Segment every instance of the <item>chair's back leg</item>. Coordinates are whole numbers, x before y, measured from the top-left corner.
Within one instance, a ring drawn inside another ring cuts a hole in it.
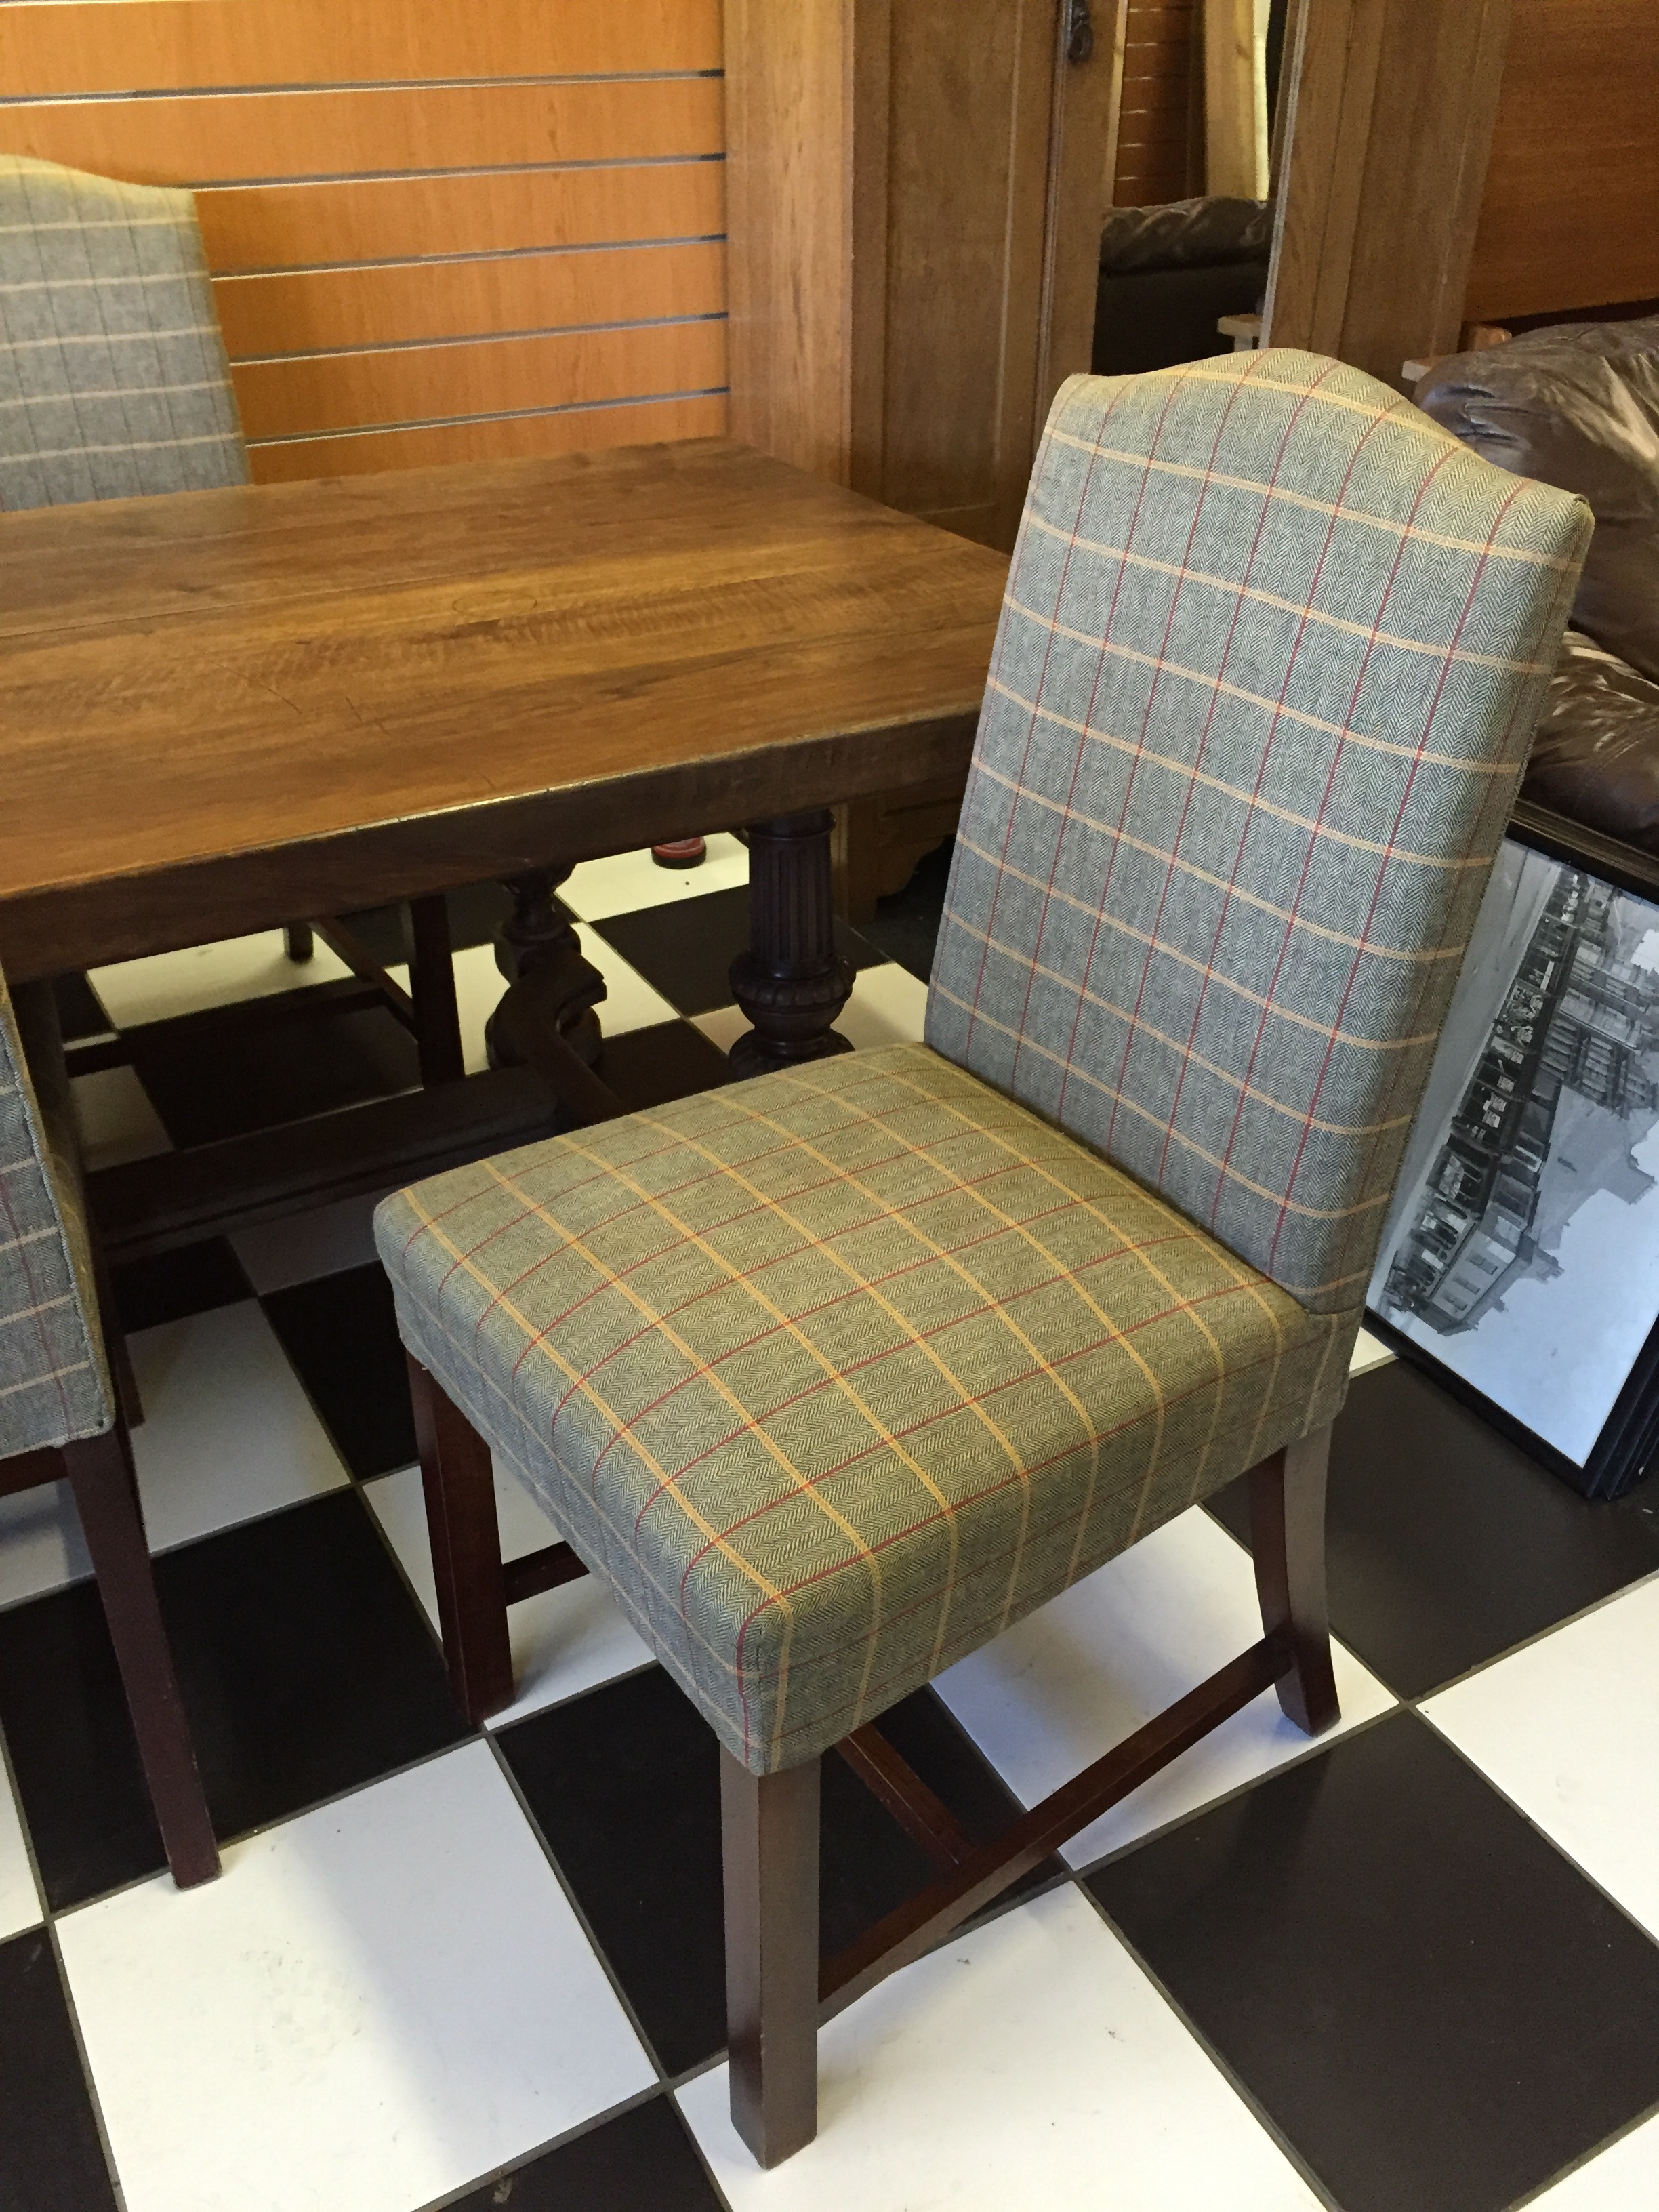
[[[819,1760],[769,1776],[755,1778],[723,1747],[720,1752],[730,2093],[732,2124],[763,2167],[774,2166],[812,2140],[817,2129],[817,2041],[819,1977]]]
[[[220,1862],[161,1613],[124,1431],[119,1429],[64,1447],[63,1456],[91,1557],[138,1744],[141,1761],[173,1877],[180,1889],[209,1880],[220,1871]]]
[[[1340,1717],[1330,1653],[1326,1594],[1325,1500],[1331,1430],[1328,1424],[1261,1462],[1249,1472],[1252,1545],[1264,1630],[1288,1638],[1294,1663],[1277,1683],[1279,1699],[1285,1714],[1307,1733],[1318,1734]]]

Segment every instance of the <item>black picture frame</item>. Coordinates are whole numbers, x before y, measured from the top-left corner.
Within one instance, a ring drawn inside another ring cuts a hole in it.
[[[1579,1461],[1519,1416],[1498,1395],[1461,1371],[1450,1352],[1460,1322],[1442,1340],[1447,1357],[1419,1334],[1409,1334],[1369,1300],[1365,1327],[1389,1347],[1585,1496],[1596,1498],[1617,1498],[1649,1472],[1659,1455],[1659,1309],[1623,1378],[1590,1448]],[[1565,878],[1586,878],[1595,888],[1588,911],[1601,907],[1600,894],[1622,895],[1653,908],[1655,927],[1659,930],[1659,859],[1523,800],[1514,810],[1507,836],[1510,842],[1556,865]],[[1371,1287],[1373,1301],[1409,1242],[1400,1224],[1392,1223]],[[1501,1150],[1494,1147],[1492,1178],[1502,1176],[1514,1146],[1522,1141],[1513,1112],[1504,1118]],[[1557,988],[1539,1038],[1538,1074],[1561,1008],[1562,989]],[[1470,1070],[1459,1103],[1467,1110],[1477,1089],[1482,1063]],[[1497,1048],[1507,994],[1492,1011],[1492,1044]],[[1450,1129],[1437,1160],[1455,1150]],[[1455,1249],[1461,1255],[1475,1241],[1472,1231]],[[1509,1279],[1500,1272],[1492,1287],[1500,1288]],[[1413,1285],[1421,1298],[1425,1273]],[[1442,1282],[1457,1262],[1445,1262]],[[1425,1306],[1411,1308],[1420,1321]],[[1494,1215],[1483,1210],[1481,1225]],[[1653,994],[1659,1003],[1658,975]]]

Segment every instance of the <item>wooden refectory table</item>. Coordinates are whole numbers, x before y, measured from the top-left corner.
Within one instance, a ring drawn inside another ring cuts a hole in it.
[[[830,934],[830,837],[834,803],[961,771],[969,752],[1006,567],[1005,557],[725,441],[709,441],[82,505],[0,515],[0,961],[14,983],[447,889],[496,877],[519,901],[501,947],[511,985],[495,1018],[496,1059],[520,1065],[333,1116],[322,1149],[290,1133],[260,1164],[245,1139],[204,1149],[214,1160],[106,1171],[116,1253],[145,1250],[505,1142],[528,1113],[527,1070],[567,1094],[600,1054],[592,1003],[603,992],[554,893],[577,860],[709,829],[750,825],[752,942],[733,969],[734,994],[755,1026],[732,1054],[740,1073],[839,1048],[832,1026],[851,983]]]

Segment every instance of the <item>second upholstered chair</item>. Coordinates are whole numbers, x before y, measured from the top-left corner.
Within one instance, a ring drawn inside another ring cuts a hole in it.
[[[1388,1197],[1561,632],[1589,529],[1579,501],[1494,470],[1364,374],[1309,355],[1272,351],[1062,389],[1038,456],[995,647],[928,1001],[926,1043],[817,1061],[464,1168],[386,1200],[376,1224],[415,1376],[443,1627],[455,1684],[474,1714],[510,1697],[505,1602],[573,1572],[598,1573],[721,1742],[732,2117],[762,2163],[776,2163],[814,2133],[817,2021],[927,1947],[1270,1684],[1310,1732],[1337,1717],[1322,1589],[1324,1464]],[[1249,1470],[1264,1636],[988,1847],[971,1844],[872,1725],[887,1707],[1150,1531]],[[818,1761],[834,1747],[865,1776],[941,1869],[934,1884],[836,1959],[817,1958]],[[501,1569],[490,1452],[541,1498],[570,1543]]]

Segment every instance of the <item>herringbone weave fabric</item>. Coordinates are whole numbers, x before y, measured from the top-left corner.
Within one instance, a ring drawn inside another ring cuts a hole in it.
[[[1591,523],[1581,501],[1492,467],[1388,389],[1355,370],[1303,353],[1269,349],[1122,380],[1073,380],[1056,399],[1036,468],[1000,623],[937,952],[926,1034],[934,1048],[1095,1146],[1315,1310],[1335,1311],[1362,1300],[1398,1163],[1556,654]]]
[[[1358,1316],[1316,1316],[1088,1149],[919,1044],[831,1060],[696,1097],[441,1176],[384,1202],[375,1224],[406,1344],[545,1505],[735,1754],[760,1773],[811,1757],[1257,1459],[1334,1414]]]
[[[119,183],[25,157],[0,155],[0,510],[235,484],[247,480],[246,459],[191,192]]]
[[[11,998],[0,978],[0,1458],[100,1433],[112,1425],[112,1399],[96,1316],[95,1293],[67,1127],[56,1127],[34,1091]],[[54,1101],[66,1117],[70,1108],[66,1077],[55,1085]],[[47,1047],[61,1054],[53,1024],[43,1024]]]

